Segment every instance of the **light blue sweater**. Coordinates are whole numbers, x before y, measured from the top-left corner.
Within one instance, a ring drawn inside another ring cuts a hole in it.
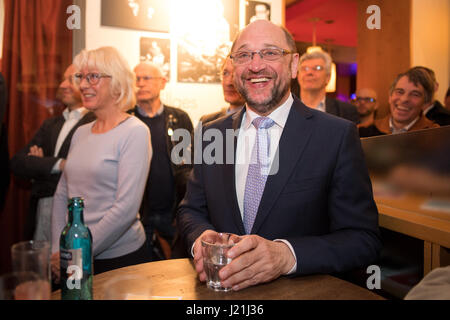
[[[85,206],[84,213],[84,219],[92,234],[93,240],[93,254],[95,259],[109,259],[125,255],[139,249],[145,241],[145,233],[138,213],[148,175],[152,153],[150,141],[150,133],[148,127],[133,115],[114,128],[105,133],[95,134],[91,132],[94,122],[79,127],[73,136],[64,171],[59,182],[54,198],[52,217],[52,252],[59,251],[59,239],[68,217],[67,203],[70,197],[83,197]]]

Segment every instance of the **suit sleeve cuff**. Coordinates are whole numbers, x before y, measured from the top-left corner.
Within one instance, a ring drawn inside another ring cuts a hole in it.
[[[282,242],[287,245],[293,255],[295,260],[295,264],[294,265],[291,269],[290,271],[283,275],[290,275],[296,272],[297,270],[297,258],[294,250],[292,246],[289,241],[288,241],[284,239],[276,239],[272,241],[278,242]]]

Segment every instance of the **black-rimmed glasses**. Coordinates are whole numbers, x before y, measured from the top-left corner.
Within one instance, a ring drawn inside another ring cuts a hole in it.
[[[357,97],[356,96],[355,101],[361,102],[363,101],[367,103],[370,102],[375,102],[376,100],[376,99],[369,97]]]

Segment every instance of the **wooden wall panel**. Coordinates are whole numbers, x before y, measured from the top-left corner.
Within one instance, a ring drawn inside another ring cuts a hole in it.
[[[379,103],[379,110],[376,117],[381,117],[385,115],[389,112],[388,101],[388,94],[389,88],[396,75],[407,70],[410,66],[411,56],[410,52],[411,48],[410,34],[411,8],[411,0],[398,0],[394,1],[372,0],[358,0],[358,30],[357,63],[358,67],[357,74],[357,88],[369,87],[375,89],[377,92]],[[381,29],[376,29],[370,30],[367,26],[367,19],[371,16],[365,12],[370,5],[377,5],[380,7],[381,19]]]

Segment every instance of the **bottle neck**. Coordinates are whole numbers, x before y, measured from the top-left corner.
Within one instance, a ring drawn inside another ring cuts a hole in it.
[[[77,207],[71,207],[73,208],[69,209],[69,223],[73,225],[73,224],[84,225],[83,208]]]

